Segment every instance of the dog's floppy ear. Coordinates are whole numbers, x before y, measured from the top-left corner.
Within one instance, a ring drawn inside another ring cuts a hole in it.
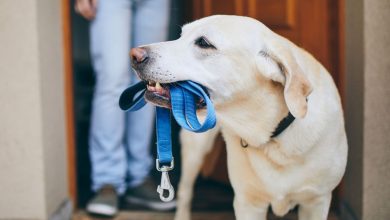
[[[257,65],[261,72],[275,81],[279,82],[284,85],[284,97],[288,108],[293,116],[298,118],[302,118],[306,115],[307,109],[307,96],[312,92],[312,87],[310,83],[303,72],[302,68],[299,65],[289,45],[275,44],[270,48],[260,51]],[[268,65],[268,67],[264,67],[263,65]]]

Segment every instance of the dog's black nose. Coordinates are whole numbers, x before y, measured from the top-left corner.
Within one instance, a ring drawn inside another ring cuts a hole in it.
[[[135,65],[139,64],[143,64],[147,62],[149,58],[148,54],[146,49],[141,47],[139,47],[131,49],[130,54],[132,60],[132,64]]]

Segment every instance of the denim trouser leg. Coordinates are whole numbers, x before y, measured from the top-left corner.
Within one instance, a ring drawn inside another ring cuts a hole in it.
[[[105,184],[113,184],[121,195],[127,189],[125,180],[128,173],[131,187],[141,183],[152,167],[153,160],[150,151],[149,144],[153,127],[153,109],[150,105],[136,113],[125,113],[118,108],[118,100],[121,93],[128,85],[136,81],[136,77],[130,71],[130,61],[128,56],[132,42],[137,45],[165,40],[167,34],[168,18],[168,0],[149,0],[135,1],[125,0],[99,0],[97,14],[90,27],[91,51],[93,65],[96,75],[96,82],[93,102],[89,142],[92,167],[92,187],[95,191]],[[132,36],[132,27],[134,32]]]
[[[96,81],[92,107],[91,124],[89,142],[92,167],[92,189],[96,191],[104,184],[111,184],[115,186],[119,193],[123,193],[126,187],[125,182],[127,165],[126,150],[124,143],[125,127],[126,129],[125,113],[118,106],[118,100],[121,93],[130,83],[131,78],[130,71],[130,62],[128,54],[130,49],[131,29],[131,14],[132,16],[131,3],[129,0],[99,0],[96,18],[92,22],[90,27],[91,51],[92,59],[96,77]]]
[[[150,140],[153,133],[154,121],[154,107],[149,104],[147,104],[144,108],[136,112],[129,113],[128,118],[127,141],[129,157],[128,164],[129,186],[133,187],[140,184],[149,173],[151,168],[154,167],[154,161],[150,154]],[[167,40],[168,35],[169,15],[169,0],[140,0],[134,2],[133,9],[133,33],[132,37],[133,41],[133,47]],[[139,81],[137,80],[134,73],[133,77],[134,81]]]

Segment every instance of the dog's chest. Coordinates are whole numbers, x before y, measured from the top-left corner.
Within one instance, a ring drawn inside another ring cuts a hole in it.
[[[235,191],[244,193],[254,201],[261,200],[268,203],[271,203],[275,212],[281,212],[289,209],[296,205],[299,201],[307,199],[316,195],[318,191],[316,187],[317,183],[315,182],[311,182],[307,177],[307,171],[304,167],[295,168],[288,168],[276,165],[270,160],[266,158],[264,154],[256,149],[247,148],[247,149],[238,148],[237,146],[233,147],[228,147],[228,155],[229,173],[232,184],[235,189]]]
[[[307,174],[312,171],[304,166],[295,167],[292,165],[281,166],[267,159],[262,156],[260,157],[254,154],[248,155],[249,162],[251,166],[247,169],[252,169],[257,180],[261,181],[267,191],[272,195],[279,200],[281,200],[285,197],[292,196],[296,196],[301,193],[310,194],[309,192],[315,193],[314,186],[317,183],[311,181]]]

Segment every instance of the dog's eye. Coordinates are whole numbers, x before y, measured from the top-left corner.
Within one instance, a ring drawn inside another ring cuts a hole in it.
[[[195,45],[196,45],[201,48],[206,49],[216,49],[216,47],[209,42],[205,37],[200,37],[195,40]]]

